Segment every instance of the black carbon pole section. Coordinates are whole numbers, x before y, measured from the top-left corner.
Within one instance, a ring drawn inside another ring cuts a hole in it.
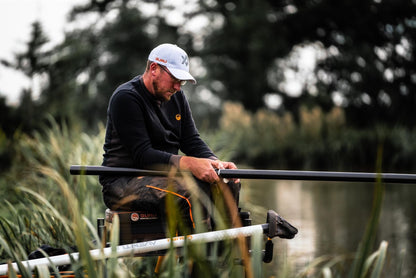
[[[128,176],[167,176],[169,172],[167,171],[145,170],[132,168],[112,167],[101,166],[81,165],[72,165],[70,168],[70,173],[73,175],[105,175]]]
[[[407,183],[409,184],[416,183],[416,174],[379,173],[351,172],[337,172],[315,171],[302,171],[280,170],[258,170],[228,169],[217,170],[218,175],[224,178],[256,179],[265,179],[288,180],[298,180],[321,181],[333,181],[356,182],[373,182],[379,179],[383,182],[388,183]]]
[[[323,181],[363,182],[376,182],[379,178],[382,182],[389,183],[399,183],[416,184],[416,174],[381,173],[349,172],[308,171],[278,170],[264,170],[242,169],[217,169],[217,174],[223,178],[256,179],[294,180]],[[170,173],[167,171],[145,170],[140,169],[113,167],[82,165],[72,165],[69,172],[73,175],[103,175],[136,176],[166,176]]]

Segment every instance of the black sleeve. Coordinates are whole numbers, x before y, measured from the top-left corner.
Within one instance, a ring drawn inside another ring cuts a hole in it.
[[[184,121],[182,124],[182,133],[180,147],[182,152],[189,156],[204,158],[216,158],[214,154],[207,144],[202,140],[193,120],[192,113],[189,104],[184,95],[183,94],[184,99],[183,106]]]

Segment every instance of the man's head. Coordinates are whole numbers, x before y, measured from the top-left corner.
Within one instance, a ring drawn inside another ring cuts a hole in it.
[[[148,59],[148,63],[144,77],[143,75],[144,82],[148,90],[160,101],[168,101],[174,93],[180,90],[182,85],[187,81],[191,81],[195,84],[196,82],[194,78],[189,72],[189,61],[187,53],[177,46],[172,44],[162,44],[153,49],[149,55]]]
[[[189,72],[189,61],[187,53],[182,49],[175,45],[165,43],[167,44],[162,44],[153,49],[149,55],[148,60],[156,63],[160,65],[165,67],[177,80],[186,81],[192,81],[195,85],[196,81],[195,79]]]

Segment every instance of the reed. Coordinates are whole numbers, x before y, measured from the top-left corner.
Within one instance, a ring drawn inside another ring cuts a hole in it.
[[[28,253],[45,244],[65,249],[70,253],[75,247],[81,254],[81,260],[73,262],[72,267],[77,277],[101,277],[105,274],[109,277],[155,277],[154,272],[155,258],[131,257],[118,259],[115,254],[108,260],[93,260],[88,251],[100,247],[98,236],[93,224],[98,216],[102,216],[105,208],[101,199],[101,188],[94,176],[69,176],[68,166],[72,164],[100,164],[104,131],[103,126],[97,135],[89,135],[78,130],[51,121],[50,126],[32,136],[21,135],[16,142],[16,157],[9,173],[0,180],[1,195],[8,197],[0,203],[0,259],[1,263],[18,262],[20,274],[24,277],[32,277],[32,273],[20,263],[27,259]],[[388,242],[382,242],[377,250],[373,249],[376,230],[382,199],[383,187],[377,183],[375,192],[373,213],[364,238],[356,254],[354,265],[350,254],[331,257],[322,257],[311,263],[298,273],[289,267],[291,258],[286,258],[288,267],[282,270],[276,277],[340,277],[351,270],[351,277],[381,277],[388,246]],[[209,247],[204,244],[191,244],[185,246],[179,260],[177,250],[171,248],[167,253],[158,277],[190,277],[190,269],[198,269],[203,277],[240,277],[244,275],[242,266],[235,263],[235,258],[242,258],[247,250],[242,245],[241,240],[231,241],[215,243]],[[224,158],[231,157],[239,150],[227,148],[229,141],[252,140],[244,125],[236,126],[229,122],[227,127],[241,133],[235,134],[220,132],[210,138],[210,144],[215,149],[219,148]],[[252,256],[249,264],[245,263],[249,270],[247,277],[263,277],[264,271],[261,259],[261,239],[255,236],[251,241]],[[264,122],[264,126],[258,128],[262,134],[267,131],[269,125],[282,124],[282,130],[277,134],[278,138],[293,138],[295,132],[287,125],[292,120],[270,119],[271,115],[263,112],[255,118]],[[55,267],[35,269],[37,277],[45,277],[54,272],[59,277]],[[116,219],[111,232],[111,247],[118,244],[118,227]],[[221,204],[216,214],[221,215],[226,207],[226,200],[218,200]],[[226,228],[226,222],[219,219],[219,226]],[[310,139],[317,133],[305,131]],[[169,205],[169,211],[175,212],[175,207],[173,203]],[[205,196],[199,196],[202,204],[207,203]],[[171,229],[176,230],[176,221],[171,221]],[[237,109],[235,113],[242,113],[242,118],[247,116],[243,111]],[[10,271],[9,277],[17,277],[17,273]],[[280,152],[276,146],[266,146]],[[320,118],[321,114],[314,112],[315,117]],[[238,121],[239,117],[233,117],[232,121]],[[176,218],[173,212],[171,220]],[[197,212],[202,208],[195,207]],[[245,141],[244,147],[250,142]],[[201,217],[199,212],[196,217]]]
[[[64,249],[69,253],[76,249],[80,254],[80,260],[72,262],[71,267],[77,277],[132,277],[154,277],[154,266],[155,262],[153,258],[130,257],[118,259],[114,251],[119,241],[117,219],[112,226],[110,241],[113,251],[112,256],[107,260],[93,260],[89,252],[90,249],[100,248],[100,241],[93,225],[97,217],[103,215],[104,209],[101,197],[101,187],[98,183],[96,177],[84,176],[70,176],[68,167],[72,164],[99,164],[104,132],[104,128],[95,136],[77,132],[63,125],[51,121],[48,128],[31,136],[22,135],[16,143],[17,154],[10,172],[0,180],[6,186],[1,189],[7,192],[9,201],[0,202],[0,210],[5,213],[0,217],[0,259],[1,263],[16,262],[19,266],[19,273],[24,277],[32,277],[32,272],[24,267],[21,262],[26,260],[30,252],[45,244]],[[158,277],[190,277],[190,269],[199,273],[203,277],[241,277],[242,266],[234,265],[234,258],[241,257],[242,247],[230,240],[222,243],[214,243],[209,248],[207,244],[187,244],[183,249],[183,255],[179,255],[176,249],[171,248],[167,253]],[[167,204],[172,231],[177,229],[178,213],[174,203]],[[45,277],[52,273],[60,277],[56,267],[47,268],[41,267],[33,272],[38,277]],[[202,203],[208,204],[208,197],[196,194]],[[184,177],[192,187],[191,177]],[[219,219],[219,223],[225,228],[225,221]],[[196,218],[201,218],[201,214],[196,212]],[[9,276],[14,277],[15,273],[10,271]],[[261,269],[254,269],[258,274]],[[200,212],[202,208],[194,207]],[[215,214],[222,215],[220,210]]]
[[[62,197],[59,202],[68,202],[69,213],[60,213],[55,206],[38,193],[23,187],[19,188],[22,195],[21,203],[19,207],[8,205],[9,214],[14,220],[4,218],[0,219],[1,229],[0,243],[4,262],[13,261],[19,264],[19,272],[25,277],[32,276],[31,272],[20,263],[27,258],[28,252],[43,244],[48,244],[68,250],[76,249],[80,254],[80,261],[73,261],[72,268],[78,277],[84,277],[87,273],[89,277],[104,277],[104,273],[109,277],[137,277],[137,265],[153,263],[147,259],[130,257],[119,261],[115,252],[115,248],[119,241],[118,235],[119,231],[118,221],[116,217],[111,230],[110,242],[113,249],[112,255],[109,260],[93,260],[88,250],[100,248],[100,241],[93,225],[81,212],[82,208],[71,187],[56,170],[46,167],[41,167],[39,173],[53,180],[58,187]],[[184,247],[184,254],[179,261],[176,249],[169,250],[161,269],[160,277],[182,277],[189,275],[188,271],[190,267],[200,273],[202,277],[241,277],[241,271],[235,268],[233,261],[235,257],[241,256],[241,251],[235,243],[225,241],[221,246],[214,244],[211,251],[206,244],[189,244]],[[41,268],[34,271],[40,277],[53,272],[55,268],[46,269]],[[170,218],[178,219],[176,209],[173,203],[169,204],[168,211],[174,212]],[[153,277],[153,271],[146,274],[140,273],[141,277]],[[35,217],[22,217],[22,215],[34,215]],[[170,221],[172,225],[178,222]],[[206,260],[208,254],[211,260]],[[256,269],[257,274],[262,269]],[[132,267],[133,260],[136,264]],[[195,222],[201,222],[199,218]],[[174,230],[178,227],[170,227]],[[145,269],[151,269],[147,265]],[[257,253],[261,252],[259,247]],[[219,216],[222,211],[218,211]]]

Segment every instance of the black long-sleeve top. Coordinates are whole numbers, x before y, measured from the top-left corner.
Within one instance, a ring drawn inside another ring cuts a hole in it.
[[[104,147],[104,154],[103,165],[115,167],[151,168],[157,165],[168,165],[172,163],[171,155],[177,155],[180,149],[184,154],[191,156],[205,158],[215,157],[212,151],[200,137],[195,125],[188,102],[182,90],[174,94],[169,101],[160,103],[153,96],[145,87],[141,76],[137,76],[117,88],[110,99],[107,114],[107,123]]]

